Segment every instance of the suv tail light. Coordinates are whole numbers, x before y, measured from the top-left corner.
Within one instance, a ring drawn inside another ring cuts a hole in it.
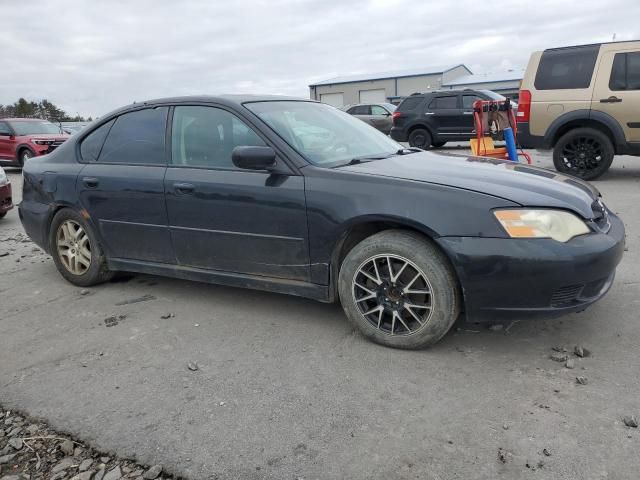
[[[402,113],[396,110],[396,111],[393,112],[392,117],[392,124],[396,125],[395,124],[397,119],[402,116]]]
[[[518,107],[516,118],[516,122],[529,122],[530,118],[531,100],[532,96],[530,90],[520,90],[519,94]]]

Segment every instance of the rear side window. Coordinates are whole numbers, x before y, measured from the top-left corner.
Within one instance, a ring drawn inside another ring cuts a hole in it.
[[[609,84],[609,88],[614,91],[627,90],[640,90],[640,52],[632,52],[630,53],[619,53],[615,55]]]
[[[370,107],[367,105],[360,105],[352,108],[349,113],[353,115],[370,115]]]
[[[596,61],[600,47],[599,45],[589,45],[591,46],[577,47],[544,51],[541,57],[535,79],[534,85],[537,90],[572,89],[589,88]]]
[[[102,163],[147,164],[165,164],[165,135],[168,107],[157,107],[159,108],[146,109],[123,114],[117,118],[108,135],[97,160]]]
[[[398,111],[404,112],[416,109],[423,101],[424,97],[409,97],[404,99],[398,107]]]
[[[90,133],[82,142],[80,147],[80,151],[82,159],[87,162],[93,162],[97,161],[99,155],[107,135],[115,121],[116,120],[111,120]]]
[[[437,97],[432,100],[429,105],[429,109],[433,110],[448,109],[457,109],[457,96],[440,96],[442,97]]]

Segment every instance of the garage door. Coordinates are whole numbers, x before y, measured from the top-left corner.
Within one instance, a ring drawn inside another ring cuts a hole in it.
[[[344,103],[343,93],[329,93],[325,94],[320,94],[320,101],[327,104],[337,107],[343,107]]]
[[[386,94],[385,89],[375,89],[373,90],[360,90],[360,103],[382,103],[386,102]]]

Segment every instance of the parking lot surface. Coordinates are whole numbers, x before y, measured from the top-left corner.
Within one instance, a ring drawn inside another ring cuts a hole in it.
[[[640,213],[640,158],[616,157],[610,172],[595,182],[606,202],[626,222],[628,247],[609,295],[585,312],[550,321],[509,321],[498,327],[458,323],[438,345],[424,351],[397,351],[369,343],[351,328],[338,305],[328,305],[294,297],[142,275],[128,277],[84,291],[62,280],[51,259],[26,238],[14,209],[0,223],[0,404],[46,420],[55,428],[70,433],[100,449],[151,464],[192,479],[491,479],[495,478],[596,479],[637,479],[640,468],[640,430],[623,425],[623,416],[640,414],[640,321]],[[574,362],[572,370],[550,358],[559,345]],[[17,201],[20,196],[20,171],[8,169]],[[550,154],[534,152],[535,164],[551,167]],[[586,347],[592,354],[582,359],[572,353],[576,344]],[[577,376],[586,377],[586,385],[576,383]],[[465,148],[441,149],[464,154]]]

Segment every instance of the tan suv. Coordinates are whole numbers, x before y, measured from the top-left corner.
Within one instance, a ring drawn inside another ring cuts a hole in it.
[[[595,179],[609,169],[615,154],[640,155],[640,41],[628,41],[550,49],[532,54],[522,82],[517,115],[519,143],[526,148],[553,148],[554,167],[559,171],[586,179]]]

